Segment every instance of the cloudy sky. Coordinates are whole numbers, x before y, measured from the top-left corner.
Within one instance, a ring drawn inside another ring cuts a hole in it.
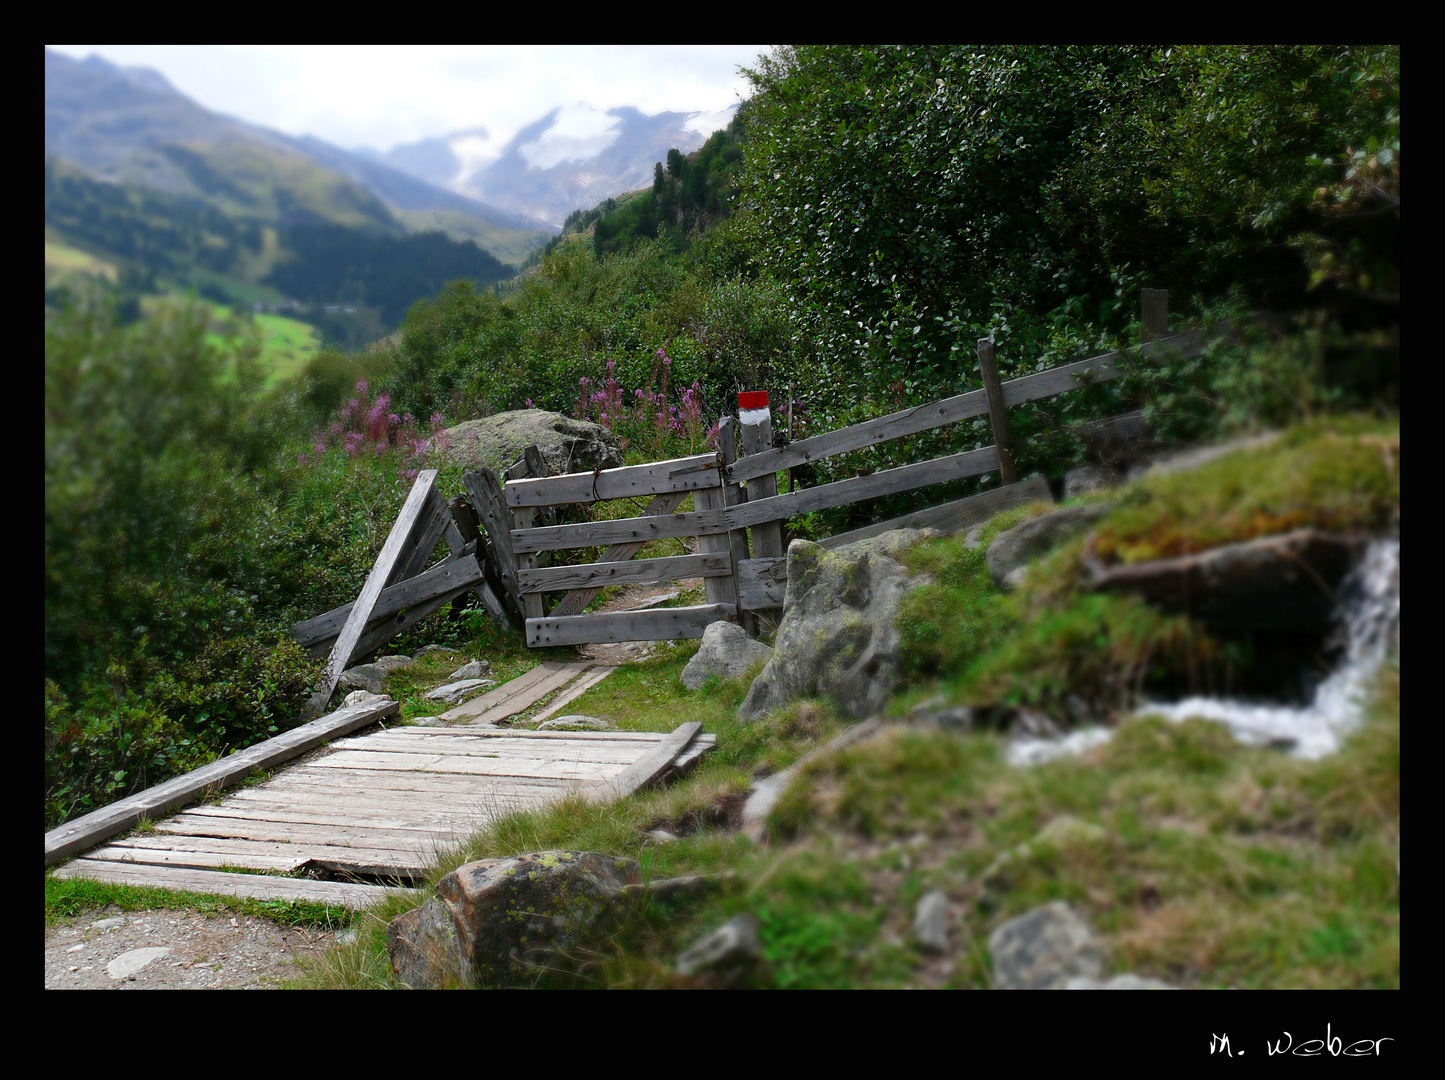
[[[722,111],[748,95],[747,81],[736,71],[770,47],[754,45],[618,46],[234,46],[52,45],[55,50],[78,59],[95,53],[118,65],[150,67],[162,73],[178,90],[210,109],[295,135],[314,135],[341,147],[386,150],[395,145],[480,127],[493,145],[554,108],[584,102],[600,110],[630,104],[649,114],[664,111]]]

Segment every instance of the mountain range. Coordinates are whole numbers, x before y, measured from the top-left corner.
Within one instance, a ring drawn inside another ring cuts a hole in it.
[[[171,194],[205,198],[233,212],[260,216],[310,214],[332,223],[417,231],[429,228],[472,239],[504,260],[515,262],[558,230],[568,213],[651,183],[653,166],[673,147],[688,153],[728,122],[732,109],[717,113],[671,112],[648,115],[629,107],[601,110],[582,103],[555,108],[502,143],[481,126],[380,151],[342,149],[311,136],[293,137],[207,110],[176,90],[158,71],[115,65],[95,55],[79,60],[45,50],[45,154],[73,162],[100,179],[139,184]]]

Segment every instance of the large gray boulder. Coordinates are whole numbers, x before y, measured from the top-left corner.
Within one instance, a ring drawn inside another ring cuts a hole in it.
[[[392,921],[387,930],[389,956],[397,979],[414,989],[450,986],[512,986],[529,984],[544,973],[559,979],[578,972],[622,921],[628,899],[642,882],[638,864],[632,860],[593,852],[551,851],[489,859],[463,865],[439,881],[435,898]]]
[[[551,475],[622,467],[624,461],[615,436],[609,430],[591,422],[577,420],[538,408],[500,413],[463,423],[444,431],[448,452],[455,461],[469,469],[484,466],[500,473],[521,457],[528,446],[536,445]]]
[[[706,626],[699,650],[683,669],[680,678],[683,685],[691,690],[699,689],[711,675],[726,683],[742,677],[752,665],[760,660],[765,662],[773,655],[773,649],[765,644],[750,638],[739,624],[720,620]]]
[[[741,720],[754,720],[797,697],[832,696],[848,714],[859,717],[880,711],[900,681],[900,636],[895,624],[904,595],[924,579],[911,577],[897,558],[925,534],[917,530],[896,530],[832,550],[804,540],[793,540],[787,555],[788,584],[773,656],[751,686],[738,715]]]

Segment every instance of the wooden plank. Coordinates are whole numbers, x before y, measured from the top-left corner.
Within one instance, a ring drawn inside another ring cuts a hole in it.
[[[90,853],[89,858],[104,861],[127,863],[135,865],[155,865],[200,868],[215,868],[233,866],[249,869],[279,871],[289,874],[307,861],[305,857],[294,854],[283,856],[202,851],[177,851],[159,848],[138,848],[105,846]]]
[[[45,834],[45,862],[47,866],[131,828],[143,818],[155,818],[213,791],[224,788],[248,777],[253,770],[269,768],[337,738],[399,712],[400,705],[392,700],[338,710],[297,728],[59,826]]]
[[[451,516],[441,492],[433,486],[425,507],[413,531],[413,537],[409,540],[410,548],[394,570],[388,584],[394,584],[417,576],[425,570],[444,532],[451,524]]]
[[[551,663],[538,666],[543,668],[540,678],[532,679],[512,693],[502,694],[503,687],[441,714],[442,718],[452,720],[470,718],[473,724],[493,724],[524,711],[587,670],[591,663],[583,661],[568,663]]]
[[[324,710],[342,673],[348,665],[371,617],[373,609],[402,553],[403,547],[434,488],[437,470],[427,469],[420,472],[332,650],[320,688],[313,699],[319,711]]]
[[[197,867],[243,866],[255,869],[267,869],[263,862],[268,857],[293,863],[289,872],[313,866],[377,875],[411,876],[415,872],[428,870],[433,864],[428,855],[422,852],[312,844],[296,844],[238,839],[169,835],[158,838],[160,846],[117,845],[115,850],[126,854],[108,861]]]
[[[389,640],[435,613],[465,593],[467,588],[463,587],[442,594],[424,602],[416,604],[380,623],[366,633],[357,644],[354,655],[365,656],[377,650]]]
[[[934,528],[949,534],[957,533],[987,519],[1000,511],[1036,501],[1053,502],[1053,497],[1047,482],[1043,477],[1035,476],[1013,484],[833,536],[819,541],[821,546],[832,549],[901,528]]]
[[[747,610],[762,610],[783,607],[785,598],[787,579],[786,555],[782,557],[749,559],[739,563],[738,584],[739,606]]]
[[[622,773],[584,789],[583,796],[592,801],[603,801],[625,797],[654,780],[668,770],[701,730],[701,723],[689,722],[680,725],[659,744]]]
[[[83,878],[126,885],[155,887],[181,891],[238,896],[266,900],[304,900],[359,909],[375,905],[397,891],[379,886],[294,879],[265,875],[235,874],[214,871],[153,866],[137,866],[81,858],[54,872],[56,877]],[[399,890],[410,894],[416,890]]]
[[[453,835],[468,824],[465,814],[459,813],[444,821],[437,820],[438,815],[425,812],[395,813],[385,808],[370,809],[360,806],[337,806],[330,810],[299,804],[291,809],[284,809],[272,804],[261,803],[234,807],[212,806],[196,808],[185,812],[186,818],[229,819],[263,822],[336,826],[348,832],[357,828],[436,835]]]
[[[701,558],[713,560],[720,569],[705,575],[705,595],[707,603],[737,606],[737,591],[728,533],[700,536],[697,540]],[[713,488],[697,490],[693,495],[695,508],[702,511],[726,509],[726,494],[722,485]]]
[[[268,841],[286,841],[300,844],[313,843],[395,850],[433,855],[469,837],[469,830],[460,829],[451,834],[433,832],[384,830],[359,827],[343,829],[330,825],[272,822],[251,819],[216,817],[191,817],[189,813],[156,824],[155,833],[238,838]]]
[[[1009,448],[1009,431],[1006,407],[1003,401],[1002,388],[994,351],[994,344],[991,338],[984,338],[977,341],[977,352],[981,377],[989,407],[990,420],[997,452],[1002,483],[1006,485],[1017,482],[1018,477]]]
[[[283,790],[313,793],[320,793],[365,786],[391,795],[421,798],[444,796],[460,800],[483,799],[494,794],[549,798],[570,785],[569,781],[545,777],[507,778],[503,777],[471,778],[440,774],[400,773],[382,770],[354,769],[344,772],[333,770],[316,770],[311,776],[326,775],[334,778],[331,782],[289,781],[281,786]]]
[[[729,527],[724,516],[725,511],[711,510],[706,512],[680,513],[516,530],[511,533],[512,548],[517,553],[632,543],[641,546],[655,539],[709,535],[726,531]]]
[[[1168,290],[1143,288],[1140,297],[1141,316],[1140,337],[1142,343],[1167,335],[1168,311]]]
[[[716,748],[716,736],[712,734],[698,734],[673,763],[673,768],[680,773],[690,768],[707,752]]]
[[[550,567],[518,571],[519,587],[524,594],[532,592],[551,592],[624,583],[655,583],[694,577],[712,578],[731,574],[730,562],[725,550],[720,554],[698,554],[629,561],[601,562],[572,566]],[[708,494],[700,491],[695,496]]]
[[[403,725],[386,729],[388,733],[403,734],[440,740],[455,738],[479,738],[508,741],[516,740],[529,741],[535,740],[564,742],[601,740],[606,741],[660,741],[664,734],[654,732],[615,730],[603,732],[581,732],[537,731],[526,729],[499,729],[468,725],[443,726]],[[592,671],[610,672],[616,669],[609,665],[599,664],[589,668],[589,661],[580,661],[565,665],[553,664],[553,668],[566,667],[587,671],[589,679]]]
[[[530,647],[546,647],[601,642],[669,640],[684,638],[700,638],[708,624],[736,615],[736,605],[713,604],[690,607],[574,616],[562,618],[528,619],[526,626],[527,640]]]
[[[1003,392],[1004,402],[1008,407],[1053,396],[1092,383],[1108,381],[1127,374],[1131,353],[1117,352],[1084,360],[1004,383]],[[1203,335],[1195,330],[1151,341],[1133,351],[1139,359],[1146,359],[1174,350],[1187,357],[1199,354],[1203,348]]]
[[[463,484],[491,542],[491,550],[496,561],[498,574],[513,610],[520,616],[521,601],[516,578],[516,558],[510,540],[512,520],[502,496],[502,485],[491,470],[483,467],[463,475]]]
[[[580,614],[602,590],[601,587],[574,590],[563,597],[550,614],[554,617]],[[686,497],[686,492],[670,492],[658,496],[651,501],[641,515],[645,517],[671,514]],[[604,551],[598,562],[619,562],[631,559],[644,545],[639,541],[613,545]]]
[[[530,720],[540,723],[560,713],[562,709],[616,671],[615,666],[600,666],[588,672],[557,696],[545,710],[533,716]]]
[[[410,772],[429,772],[478,776],[549,777],[564,779],[580,776],[605,776],[616,772],[617,764],[578,762],[544,756],[530,758],[511,756],[505,758],[457,755],[438,755],[434,757],[409,753],[342,751],[318,763],[318,767],[338,769],[361,768]]]
[[[561,744],[487,742],[454,740],[446,744],[445,756],[472,756],[504,761],[514,759],[543,759],[628,764],[650,748],[650,744],[629,742],[608,743],[604,742]],[[362,740],[346,746],[338,746],[337,750],[352,750],[371,753],[401,753],[424,754],[422,747],[408,740],[391,740],[368,742]],[[260,796],[263,800],[272,797]]]
[[[883,442],[988,413],[987,394],[981,389],[889,414],[866,422],[793,442],[786,447],[770,449],[740,459],[724,471],[729,481],[741,481]],[[1124,374],[1120,364],[1130,356],[1127,352],[1112,352],[1003,383],[1003,397],[1006,407],[1047,397],[1082,386],[1082,376],[1101,382]],[[1202,350],[1202,335],[1195,331],[1162,338],[1136,350],[1136,355],[1145,359],[1169,349],[1190,357]]]
[[[379,596],[372,612],[373,621],[392,615],[412,605],[434,598],[438,595],[467,587],[482,579],[482,570],[474,554],[469,552],[388,587]],[[293,626],[292,632],[302,646],[311,646],[336,637],[344,626],[354,605],[346,604],[322,615]]]
[[[975,450],[809,488],[729,508],[726,512],[730,524],[734,527],[758,525],[767,521],[779,521],[805,513],[992,471],[998,467],[996,449],[990,446]],[[754,556],[778,555],[782,552],[761,552],[754,549]]]
[[[710,453],[646,464],[593,472],[572,473],[557,476],[511,481],[505,488],[506,504],[510,508],[592,502],[673,492],[683,492],[716,485],[720,482],[716,454]]]

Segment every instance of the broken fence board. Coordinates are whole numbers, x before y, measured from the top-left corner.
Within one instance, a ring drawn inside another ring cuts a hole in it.
[[[512,508],[584,503],[673,492],[684,492],[719,485],[717,456],[710,453],[688,457],[591,473],[581,472],[541,478],[512,480],[504,490],[506,505]]]
[[[402,555],[404,547],[433,492],[437,470],[427,469],[420,472],[332,650],[320,688],[314,699],[324,709],[342,673],[348,665],[368,623],[372,621],[372,610]]]
[[[709,578],[731,574],[730,561],[725,550],[720,554],[701,554],[636,560],[600,562],[578,565],[518,570],[519,589],[524,593],[552,592],[624,583],[633,584],[665,582],[694,577]]]
[[[534,722],[541,722],[553,717],[579,697],[616,671],[615,666],[604,666],[588,672],[558,695],[556,699],[544,710],[531,718]]]
[[[502,486],[491,469],[479,468],[463,475],[463,484],[491,543],[491,550],[496,563],[496,569],[513,611],[520,617],[522,606],[516,578],[517,561],[511,542],[512,515],[508,511],[502,495]]]
[[[736,606],[731,604],[713,604],[689,607],[640,611],[607,613],[554,618],[528,619],[526,626],[528,647],[548,647],[602,642],[670,640],[701,637],[707,625],[716,621],[732,619],[736,614]]]
[[[372,620],[376,621],[395,614],[410,606],[471,585],[483,579],[481,567],[474,554],[467,553],[388,587],[380,595],[372,613]],[[303,647],[310,647],[336,637],[344,626],[353,606],[347,604],[292,627],[292,633]]]
[[[651,782],[668,770],[699,733],[702,725],[697,721],[681,724],[660,743],[630,767],[614,777],[606,779],[586,789],[583,793],[588,800],[599,801],[625,797]]]
[[[500,687],[479,698],[441,714],[442,718],[450,720],[469,718],[476,724],[492,724],[517,714],[537,703],[554,691],[566,685],[591,667],[588,661],[560,664],[538,665],[545,668],[540,679],[531,679],[512,694],[499,694],[512,684]]]
[[[264,769],[289,760],[324,743],[399,712],[399,703],[389,701],[341,709],[287,732],[69,822],[45,833],[45,865],[49,865],[131,828],[143,818],[153,818],[191,802],[210,791],[237,783],[256,769]]]

